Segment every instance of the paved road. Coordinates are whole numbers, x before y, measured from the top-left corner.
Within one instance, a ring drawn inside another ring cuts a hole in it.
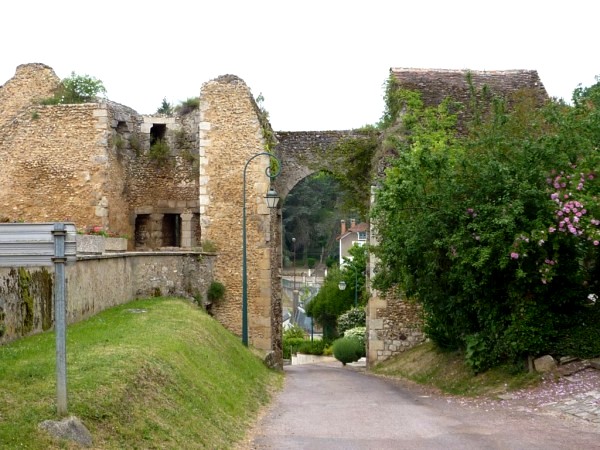
[[[310,449],[314,450],[391,449],[478,449],[583,449],[600,448],[600,425],[571,419],[565,416],[532,414],[513,410],[487,411],[462,406],[443,397],[432,395],[413,385],[386,380],[336,363],[310,365],[286,366],[286,385],[273,405],[259,422],[248,442],[242,444],[242,448],[261,449]]]

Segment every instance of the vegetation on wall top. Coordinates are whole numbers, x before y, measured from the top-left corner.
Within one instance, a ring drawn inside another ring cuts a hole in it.
[[[88,75],[78,75],[73,71],[70,77],[63,79],[52,97],[42,100],[41,103],[46,105],[65,104],[78,104],[82,103],[95,102],[99,95],[106,95],[106,90],[101,80],[95,78]]]

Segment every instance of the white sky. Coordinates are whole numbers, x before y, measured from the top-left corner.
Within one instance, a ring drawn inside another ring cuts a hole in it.
[[[103,81],[110,99],[144,113],[154,113],[164,97],[173,104],[198,95],[203,83],[224,74],[235,74],[245,81],[256,98],[262,92],[273,129],[283,131],[348,129],[376,123],[383,113],[382,86],[391,67],[491,70],[536,69],[550,95],[569,100],[574,87],[592,85],[600,71],[598,21],[600,4],[590,0],[508,0],[500,1],[478,0],[361,0],[179,0],[161,1],[16,0],[2,3],[0,33],[0,85],[12,77],[19,64],[38,62],[51,66],[62,79],[72,72],[91,75]]]

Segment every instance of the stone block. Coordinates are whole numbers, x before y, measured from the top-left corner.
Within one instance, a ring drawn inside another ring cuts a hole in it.
[[[110,253],[119,253],[127,251],[127,239],[125,238],[109,237],[105,239],[105,252]]]
[[[541,357],[534,360],[534,367],[537,372],[548,372],[554,370],[557,366],[557,362],[551,355],[545,355]]]
[[[94,109],[92,113],[93,117],[108,117],[108,110],[105,108],[101,108],[103,109]]]
[[[383,319],[370,319],[369,322],[369,328],[372,329],[379,330],[383,329]]]
[[[95,213],[96,217],[107,217],[108,215],[108,209],[104,207],[100,206],[96,206],[95,209]]]
[[[76,237],[76,250],[77,254],[95,254],[99,255],[105,253],[105,240],[103,236],[93,235],[82,235],[78,234]]]

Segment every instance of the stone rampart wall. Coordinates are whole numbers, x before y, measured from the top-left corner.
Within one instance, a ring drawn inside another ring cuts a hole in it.
[[[286,169],[276,181],[275,186],[282,197],[286,196],[298,182],[316,172],[323,170],[330,170],[336,165],[336,157],[332,154],[331,150],[340,140],[362,136],[358,130],[347,130],[343,131],[314,131],[292,132],[279,131],[274,134],[277,141],[276,150],[282,161],[282,166]]]
[[[15,76],[0,87],[0,128],[13,121],[20,113],[24,109],[30,105],[42,99],[52,96],[53,92],[60,82],[60,80],[49,66],[38,63],[33,64],[24,64],[17,67]],[[4,136],[0,135],[0,144]]]
[[[369,366],[385,360],[394,355],[401,353],[426,340],[426,336],[422,330],[423,326],[422,310],[419,304],[406,300],[399,292],[379,296],[378,294],[370,299],[367,308],[367,325],[368,333],[367,358]]]
[[[75,323],[113,306],[125,303],[136,298],[162,295],[192,297],[198,294],[204,299],[211,280],[215,256],[198,253],[127,253],[111,256],[78,258],[76,263],[66,267],[67,323]],[[53,267],[48,268],[0,268],[0,343],[53,328],[54,319],[53,296]]]
[[[73,221],[79,230],[96,225],[117,235],[135,236],[135,214],[195,214],[192,223],[198,223],[198,130],[199,114],[197,110],[174,116],[142,116],[132,109],[110,101],[81,104],[41,105],[38,100],[50,97],[60,81],[51,68],[42,64],[27,64],[18,67],[15,76],[0,88],[0,219],[12,221]],[[151,131],[153,124],[165,127],[165,139],[171,151],[159,161],[150,155]],[[199,224],[191,242],[199,244]]]
[[[108,179],[107,172],[108,154],[102,142],[104,135],[97,118],[98,104],[48,106],[32,105],[26,108],[9,124],[0,129],[4,136],[0,144],[0,164],[3,169],[0,173],[0,214],[12,221],[42,222],[57,221],[73,221],[80,227],[97,224],[105,227],[103,210],[109,203],[104,189]]]
[[[216,245],[219,256],[215,266],[215,278],[226,286],[225,299],[212,309],[217,319],[235,333],[241,334],[242,294],[242,231],[244,168],[247,162],[255,155],[265,151],[265,141],[255,102],[245,82],[234,75],[226,75],[204,84],[201,91],[200,104],[201,112],[200,135],[200,214],[203,240],[211,241]],[[264,199],[269,187],[269,179],[264,172],[270,164],[268,156],[258,156],[249,163],[246,170],[247,258],[249,342],[256,347],[267,350],[272,348],[273,331],[272,326],[272,278],[279,279],[278,266],[273,267],[272,250],[279,244],[271,242],[271,211],[267,208]]]

